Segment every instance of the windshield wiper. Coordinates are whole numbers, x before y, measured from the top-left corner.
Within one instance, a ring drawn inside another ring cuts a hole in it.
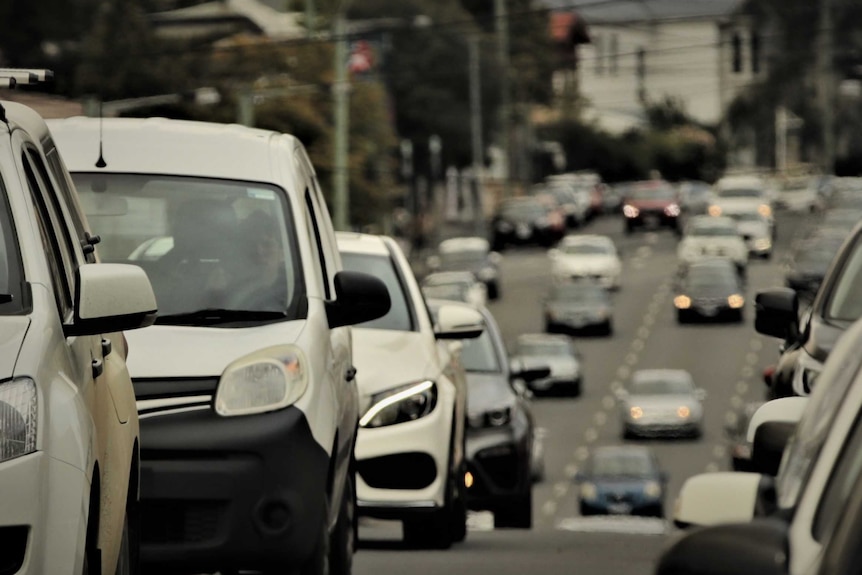
[[[180,325],[213,325],[238,321],[267,321],[287,318],[286,311],[245,310],[214,308],[207,308],[191,312],[175,314],[159,315],[156,321],[157,324]]]

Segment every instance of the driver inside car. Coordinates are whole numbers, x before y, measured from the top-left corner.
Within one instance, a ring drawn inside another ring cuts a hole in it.
[[[277,223],[272,216],[260,210],[255,210],[240,223],[239,241],[245,253],[245,266],[238,279],[232,298],[232,306],[248,310],[271,311],[283,311],[287,304],[287,283],[284,251]]]

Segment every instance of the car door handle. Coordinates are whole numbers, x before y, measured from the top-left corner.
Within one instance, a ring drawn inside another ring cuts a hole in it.
[[[92,370],[92,377],[95,379],[102,375],[104,369],[104,365],[102,359],[93,359],[91,364]]]
[[[357,371],[355,367],[351,366],[346,370],[345,375],[345,381],[350,382],[354,381]]]

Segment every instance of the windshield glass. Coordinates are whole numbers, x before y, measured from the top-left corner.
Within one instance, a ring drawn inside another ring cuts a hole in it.
[[[629,190],[628,195],[629,198],[635,200],[667,200],[675,198],[675,193],[672,187],[665,185],[648,185],[646,186],[636,186]]]
[[[342,264],[345,270],[363,272],[374,276],[383,281],[389,291],[391,303],[389,311],[382,317],[358,325],[355,327],[364,328],[406,331],[414,331],[413,315],[404,287],[391,259],[387,256],[381,255],[367,255],[341,251]]]
[[[462,265],[470,265],[482,263],[486,257],[486,252],[481,250],[461,250],[457,251],[441,252],[439,255],[442,266],[447,267],[456,267]]]
[[[502,207],[502,214],[507,217],[520,218],[538,218],[544,216],[546,211],[544,207],[536,201],[532,201],[528,202],[521,202],[506,204]]]
[[[527,356],[563,356],[570,355],[569,346],[564,342],[547,341],[545,342],[519,342],[518,347],[518,353]]]
[[[469,372],[501,372],[500,362],[491,337],[489,330],[485,329],[478,338],[463,340],[463,346],[461,354],[464,367]]]
[[[20,254],[17,244],[6,192],[2,179],[0,179],[0,191],[2,195],[0,199],[0,237],[0,315],[17,314],[22,310],[23,300],[21,291],[23,273]],[[42,239],[47,241],[47,237]]]
[[[609,246],[597,243],[576,243],[572,244],[565,244],[560,247],[561,251],[566,254],[575,255],[579,254],[586,255],[602,255],[611,253]]]
[[[692,226],[689,231],[689,235],[696,236],[735,236],[739,235],[738,231],[734,226],[710,224],[706,223]]]
[[[733,288],[737,286],[737,282],[733,273],[724,273],[718,270],[701,270],[697,271],[690,271],[686,279],[685,284],[689,289],[698,290],[703,290],[709,288]]]
[[[860,242],[858,238],[852,248],[852,254],[845,261],[842,268],[836,277],[836,283],[829,296],[826,306],[825,318],[850,322],[862,317],[862,277],[862,249],[860,249]]]
[[[717,196],[723,198],[759,198],[764,194],[761,190],[750,188],[731,188],[729,189],[722,189],[717,192]]]
[[[632,382],[631,389],[632,393],[649,395],[672,394],[683,394],[690,393],[692,388],[689,381],[678,379],[649,379]]]
[[[459,301],[466,301],[468,297],[468,288],[465,284],[453,283],[442,284],[422,286],[422,291],[426,298],[433,299],[441,299]]]
[[[290,209],[283,191],[277,187],[248,182],[138,174],[78,173],[73,175],[82,206],[95,233],[100,234],[99,253],[103,262],[138,264],[147,272],[159,305],[159,323],[171,323],[174,315],[193,314],[202,310],[284,311],[288,319],[304,316],[304,282]]]
[[[641,476],[649,474],[653,471],[649,456],[643,453],[633,452],[606,452],[598,451],[594,454],[592,468],[593,474],[597,476]]]

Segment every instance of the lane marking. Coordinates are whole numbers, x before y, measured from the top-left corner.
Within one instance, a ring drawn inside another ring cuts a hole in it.
[[[553,490],[555,497],[560,498],[564,497],[567,493],[569,488],[569,484],[565,482],[559,482],[554,485]]]
[[[597,440],[599,436],[598,432],[594,428],[590,427],[584,433],[585,439],[589,444]]]
[[[752,352],[751,352],[746,355],[746,362],[752,365],[756,364],[759,360],[759,354]]]
[[[745,381],[741,381],[736,383],[736,390],[738,394],[743,395],[747,393],[748,389],[748,385]]]
[[[604,409],[609,410],[613,409],[616,403],[615,398],[610,395],[605,395],[602,400],[602,405]]]
[[[542,506],[542,513],[547,516],[553,516],[556,512],[557,508],[557,504],[555,500],[547,500]]]
[[[594,421],[598,426],[602,426],[606,424],[608,417],[602,410],[594,414]]]
[[[644,341],[640,339],[636,339],[632,342],[631,347],[634,351],[639,352],[643,350],[644,348]]]
[[[585,517],[576,516],[560,519],[556,524],[556,529],[561,530],[579,532],[636,534],[647,535],[664,535],[671,530],[667,521],[660,519],[633,517],[619,517],[607,516]]]

